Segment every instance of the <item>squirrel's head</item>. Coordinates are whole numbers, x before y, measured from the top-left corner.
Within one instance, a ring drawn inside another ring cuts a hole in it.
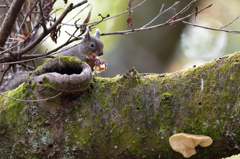
[[[82,41],[84,48],[83,48],[86,53],[87,56],[91,59],[95,59],[96,56],[100,56],[103,55],[103,44],[100,40],[100,33],[99,29],[96,29],[96,31],[94,35],[91,35],[88,26],[87,28],[86,35],[85,33]]]

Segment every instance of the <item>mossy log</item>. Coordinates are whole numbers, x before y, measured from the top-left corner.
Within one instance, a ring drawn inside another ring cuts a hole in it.
[[[159,74],[140,74],[134,69],[129,70],[126,74],[117,76],[113,78],[91,77],[85,89],[78,92],[64,92],[55,98],[47,100],[41,100],[55,95],[61,92],[53,87],[45,75],[41,82],[28,82],[31,77],[16,89],[6,92],[5,95],[19,99],[32,100],[38,99],[38,101],[26,101],[22,102],[1,96],[0,119],[0,158],[105,158],[141,158],[182,159],[182,155],[171,149],[169,142],[169,137],[176,133],[184,133],[210,136],[213,140],[213,144],[206,148],[196,147],[197,154],[192,157],[201,159],[220,158],[240,153],[239,147],[240,143],[240,96],[240,88],[239,84],[240,78],[240,53],[233,53],[200,66],[173,73]],[[62,60],[70,61],[70,66],[76,59],[63,56]]]

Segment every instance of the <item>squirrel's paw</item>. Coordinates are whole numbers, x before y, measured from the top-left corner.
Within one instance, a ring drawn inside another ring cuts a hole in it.
[[[107,61],[99,59],[96,59],[95,63],[95,67],[94,65],[93,70],[97,73],[99,73],[106,70],[107,68]]]

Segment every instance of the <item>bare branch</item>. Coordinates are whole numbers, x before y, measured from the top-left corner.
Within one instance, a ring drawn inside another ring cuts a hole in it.
[[[6,16],[2,24],[0,32],[0,47],[4,47],[6,41],[9,36],[14,25],[17,17],[25,0],[14,0],[11,5],[9,10],[8,11]]]
[[[128,23],[129,26],[129,23],[132,29],[132,31],[134,31],[133,20],[132,16],[132,12],[131,5],[129,5],[128,10],[129,14]],[[129,3],[132,2],[131,0]]]
[[[187,11],[193,3],[197,1],[198,0],[192,0],[191,2],[180,11],[173,16],[171,16],[173,17],[166,22],[167,23],[168,23],[172,21],[174,21],[178,19],[177,17]],[[194,14],[198,13],[199,12],[195,12]]]
[[[202,9],[197,12],[192,13],[184,17],[174,20],[171,18],[176,17],[175,15],[168,20],[166,22],[152,26],[143,28],[140,28],[134,29],[134,32],[132,30],[128,30],[113,32],[106,33],[102,33],[101,36],[111,35],[115,35],[119,34],[123,35],[126,34],[130,34],[137,32],[146,30],[150,30],[161,27],[174,23],[182,21],[185,19],[186,19],[197,13],[199,13],[208,8],[212,6],[212,4]],[[182,11],[187,11],[182,9],[181,11],[176,14],[180,15],[180,14],[184,12]],[[187,5],[189,5],[193,3],[193,0],[192,2]],[[167,9],[168,10],[170,7]]]
[[[7,70],[4,70],[0,83],[0,85],[1,85],[5,75],[7,72],[11,67],[11,65],[7,65],[9,66],[5,69]]]
[[[4,5],[0,5],[0,8],[6,8],[8,6]]]
[[[27,13],[22,22],[20,26],[18,31],[17,32],[17,33],[13,39],[13,40],[9,46],[10,47],[11,47],[13,43],[15,38],[17,37],[17,34],[19,34],[21,29],[27,18],[32,12],[32,11],[38,2],[39,1],[35,1],[35,2]],[[16,47],[12,47],[13,48],[9,48],[4,51],[10,50]],[[29,32],[29,35],[24,39],[26,39],[31,35]]]
[[[27,52],[28,51],[29,51],[45,38],[60,22],[61,24],[61,22],[65,17],[72,9],[73,4],[71,3],[62,14],[56,21],[52,26],[47,29],[47,32],[44,32],[37,38],[31,43],[27,46],[19,51],[20,56],[21,55]]]
[[[104,19],[104,21],[114,18],[129,12],[129,10],[127,10],[123,12],[114,16]],[[148,0],[143,0],[142,2],[135,6],[130,9],[133,10],[139,7]]]
[[[45,24],[45,16],[44,18],[42,7],[41,0],[38,0],[39,4],[38,2],[39,6],[41,15],[41,20],[40,24],[41,24],[45,33],[49,32],[48,31],[47,28]]]
[[[238,19],[240,16],[239,14],[236,18],[226,25],[219,28],[220,29],[222,29],[228,26]]]
[[[32,49],[34,47],[46,37],[50,32],[56,28],[58,24],[60,24],[65,17],[71,10],[76,8],[76,7],[80,6],[88,1],[86,0],[85,0],[81,2],[76,5],[73,6],[72,2],[65,10],[60,17],[56,20],[54,24],[47,29],[47,32],[44,32],[37,38],[31,43],[27,46],[19,51],[18,53],[21,55]]]
[[[73,6],[72,9],[74,9],[88,2],[88,0],[83,0],[83,1]]]
[[[144,28],[149,25],[153,22],[160,16],[166,12],[170,10],[178,4],[179,4],[180,1],[175,2],[171,7],[170,7],[162,12],[162,7],[163,9],[164,3],[162,6],[158,15],[148,23],[141,28]]]
[[[240,31],[228,30],[220,29],[216,28],[212,28],[204,26],[202,26],[195,24],[184,21],[181,21],[185,24],[186,24],[197,27],[210,30],[217,31],[221,31],[235,34],[240,34]]]

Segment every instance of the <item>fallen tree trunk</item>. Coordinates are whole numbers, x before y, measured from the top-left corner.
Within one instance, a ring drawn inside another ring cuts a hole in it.
[[[51,81],[50,77],[43,74],[51,72],[50,69],[44,72],[45,65],[30,75],[26,82],[16,89],[4,94],[19,99],[38,100],[21,102],[1,96],[0,123],[0,158],[104,158],[155,158],[178,159],[184,157],[180,154],[171,149],[169,142],[169,137],[176,133],[185,133],[210,136],[213,140],[213,144],[207,148],[197,147],[197,154],[192,158],[221,158],[239,153],[240,133],[239,125],[240,113],[240,88],[239,84],[240,76],[240,53],[234,53],[197,67],[169,74],[159,74],[141,75],[134,69],[129,70],[126,74],[112,78],[91,77],[87,85],[77,91],[64,91],[57,89],[58,85]],[[77,63],[75,58],[63,57],[59,62],[61,66],[57,72],[66,75],[66,70],[62,71],[62,67],[70,66]],[[63,93],[53,99],[49,98],[59,93]],[[64,86],[69,82],[62,82]],[[36,81],[34,76],[39,77]],[[42,80],[38,81],[41,75]],[[40,100],[46,98],[50,100]]]

